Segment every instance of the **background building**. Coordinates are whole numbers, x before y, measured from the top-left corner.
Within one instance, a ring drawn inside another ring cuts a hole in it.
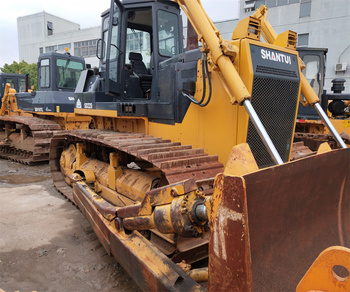
[[[64,52],[66,47],[67,47],[72,55],[85,57],[85,62],[94,66],[98,66],[98,60],[96,56],[96,49],[97,41],[100,37],[101,33],[101,27],[96,27],[85,29],[80,29],[80,25],[45,12],[38,13],[18,18],[17,21],[19,52],[19,59],[24,60],[28,63],[36,63],[40,53],[53,51]]]
[[[328,48],[326,70],[325,89],[330,92],[331,82],[335,78],[343,78],[347,81],[345,84],[346,92],[350,93],[350,0],[344,0],[330,1],[326,0],[240,0],[240,20],[252,14],[263,3],[269,8],[268,19],[272,26],[278,34],[288,30],[294,30],[298,35],[298,46],[303,46],[321,48]],[[98,67],[98,60],[96,56],[96,45],[101,33],[101,28],[97,27],[85,29],[80,29],[80,25],[44,12],[17,18],[19,49],[19,59],[31,63],[36,62],[40,53],[55,50],[64,52],[64,48],[68,47],[73,55],[85,57],[87,63]],[[239,20],[227,20],[214,23],[225,39],[231,39],[232,33]],[[186,37],[186,27],[184,31]]]

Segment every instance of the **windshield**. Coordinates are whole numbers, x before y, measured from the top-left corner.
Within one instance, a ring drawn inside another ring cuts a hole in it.
[[[56,64],[57,69],[56,76],[56,83],[58,88],[60,88],[75,89],[77,85],[81,72],[83,69],[83,65],[81,62],[73,61],[65,59],[57,59]]]

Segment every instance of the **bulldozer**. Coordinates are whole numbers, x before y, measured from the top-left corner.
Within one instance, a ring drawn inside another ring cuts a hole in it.
[[[332,80],[331,93],[324,90],[324,86],[326,62],[326,57],[329,49],[324,48],[315,48],[301,47],[297,48],[300,58],[304,61],[305,67],[302,71],[313,89],[319,98],[321,106],[327,114],[335,128],[340,134],[346,144],[350,146],[350,95],[342,92],[345,90],[345,79],[337,78]],[[323,122],[319,117],[318,113],[311,106],[302,106],[300,101],[297,119],[295,135],[295,141],[302,141],[312,151],[316,151],[321,143],[328,142],[333,148],[336,147],[336,143]]]
[[[17,89],[4,79],[4,90],[1,102],[0,115],[0,157],[12,160],[26,164],[30,164],[48,162],[50,140],[54,132],[63,130],[78,129],[88,129],[91,119],[87,117],[76,117],[73,112],[74,110],[74,91],[82,71],[86,69],[84,58],[72,56],[68,53],[49,52],[40,55],[38,59],[38,91],[32,91],[28,82],[22,82],[22,86],[25,90]]]
[[[267,19],[267,7],[261,6],[251,17],[241,20],[233,31],[232,40],[224,40],[198,0],[112,0],[110,10],[102,15],[102,31],[99,72],[88,69],[81,74],[74,96],[76,115],[93,117],[93,129],[57,133],[51,140],[49,163],[54,185],[61,193],[79,208],[89,222],[108,254],[113,255],[143,291],[301,291],[318,290],[322,291],[349,290],[349,262],[350,152],[322,109],[317,96],[301,72],[301,63],[296,48],[296,33],[289,30],[277,36]],[[290,161],[300,95],[318,111],[337,143],[337,149],[331,150],[328,144],[322,144],[316,155]],[[181,10],[186,14],[199,37],[201,48],[183,52]]]
[[[18,74],[8,73],[0,73],[0,96],[2,97],[5,89],[6,83],[9,83],[11,88],[15,88],[16,92],[21,92],[28,91],[30,88],[30,84],[29,75]],[[27,80],[25,79],[28,78]]]

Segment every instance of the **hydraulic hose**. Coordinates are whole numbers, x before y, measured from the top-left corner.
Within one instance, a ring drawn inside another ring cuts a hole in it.
[[[212,92],[212,88],[211,81],[209,77],[209,72],[208,67],[207,58],[205,54],[203,54],[202,61],[202,66],[203,86],[203,92],[201,100],[198,101],[195,97],[187,93],[183,92],[182,93],[182,94],[193,102],[193,103],[202,107],[204,107],[208,105],[211,99]],[[208,79],[208,88],[209,86],[208,92],[209,92],[208,96],[207,101],[203,104],[206,94],[207,90],[206,89],[206,79]]]

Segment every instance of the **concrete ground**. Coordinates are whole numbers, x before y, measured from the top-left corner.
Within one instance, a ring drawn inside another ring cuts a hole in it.
[[[137,286],[116,261],[106,253],[90,226],[79,210],[64,198],[53,186],[50,175],[48,165],[28,166],[0,159],[0,290],[11,291],[138,291]]]

